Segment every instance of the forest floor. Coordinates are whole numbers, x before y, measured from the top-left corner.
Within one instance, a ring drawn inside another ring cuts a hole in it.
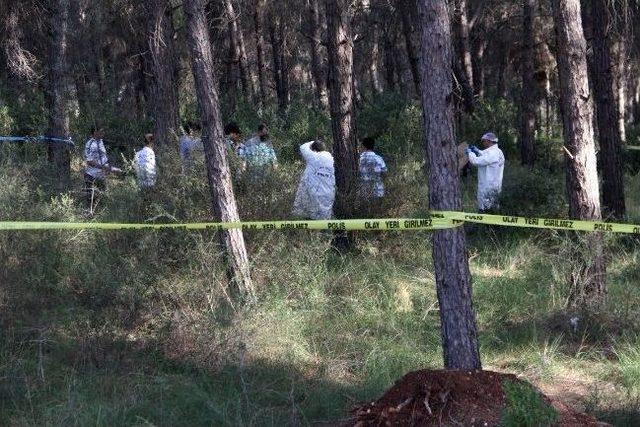
[[[408,372],[442,367],[438,311],[429,232],[359,233],[357,251],[341,256],[329,250],[330,233],[297,231],[245,233],[260,301],[247,309],[237,306],[228,294],[215,236],[206,232],[160,231],[0,232],[0,369],[0,425],[46,425],[327,425],[347,422],[355,405],[374,401]],[[483,365],[487,370],[514,375],[533,384],[552,399],[613,425],[640,425],[640,248],[636,237],[607,235],[609,296],[605,311],[596,315],[567,310],[567,277],[573,265],[568,255],[582,240],[562,231],[476,228],[469,231],[468,244]],[[99,221],[137,221],[143,219],[198,221],[208,219],[210,198],[204,179],[176,174],[162,175],[151,205],[142,206],[131,178],[112,182],[95,219]],[[82,203],[75,195],[51,197],[46,188],[46,162],[27,167],[16,161],[0,168],[0,219],[83,220]],[[566,212],[562,174],[540,170],[535,176],[514,166],[506,171],[503,210],[508,213],[558,217]],[[256,194],[238,184],[239,204],[244,218],[287,219],[301,166],[283,164],[267,191]],[[426,214],[426,190],[419,163],[396,164],[380,215],[414,217]],[[640,187],[637,177],[628,177],[630,221],[640,222]],[[473,208],[473,177],[465,181],[465,206]],[[180,170],[160,155],[165,169]]]

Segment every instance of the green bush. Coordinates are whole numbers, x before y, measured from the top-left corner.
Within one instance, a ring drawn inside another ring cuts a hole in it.
[[[501,421],[501,425],[505,427],[532,427],[549,426],[555,423],[558,417],[556,411],[544,401],[538,391],[532,386],[527,383],[511,381],[505,381],[503,384],[503,389],[506,395],[507,403],[502,415]]]
[[[557,174],[553,175],[542,169],[538,168],[531,170],[509,163],[505,168],[501,201],[501,211],[510,215],[531,216],[537,215],[545,217],[561,217],[566,215],[567,210],[565,188],[563,177]]]
[[[465,118],[461,129],[460,142],[478,145],[482,135],[487,132],[493,132],[498,136],[500,146],[508,160],[513,162],[518,156],[518,145],[517,147],[518,134],[517,123],[519,123],[517,106],[505,98],[491,99],[487,98],[478,103],[472,116]]]

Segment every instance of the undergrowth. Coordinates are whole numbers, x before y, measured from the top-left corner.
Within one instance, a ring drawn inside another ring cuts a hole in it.
[[[426,232],[358,233],[358,250],[342,257],[329,250],[329,233],[297,231],[245,233],[259,303],[241,308],[230,297],[215,234],[202,231],[79,231],[0,232],[0,425],[298,425],[342,420],[354,403],[373,399],[409,370],[442,367],[438,308],[431,252],[431,235]],[[470,262],[484,367],[514,373],[540,384],[560,384],[563,376],[579,377],[593,386],[588,411],[620,425],[637,420],[640,358],[637,350],[640,255],[635,238],[609,237],[609,300],[604,314],[598,316],[566,310],[565,249],[575,242],[566,234],[540,230],[475,228],[468,235]],[[146,205],[138,194],[132,176],[111,181],[98,206],[94,221],[210,221],[211,206],[202,163],[190,175],[181,174],[175,146],[158,150],[159,186]],[[0,220],[85,220],[79,158],[74,156],[74,181],[71,193],[58,195],[52,192],[52,176],[43,151],[30,148],[3,147],[0,158]],[[313,134],[330,135],[323,117],[293,113],[291,124],[273,130],[282,165],[263,187],[256,188],[236,177],[235,187],[242,219],[287,219],[302,166],[292,148]],[[409,141],[395,150],[393,135],[383,127],[363,129],[363,134],[378,132],[391,171],[382,210],[385,216],[415,217],[427,214],[426,186],[414,129],[419,129],[413,105],[385,118],[391,128],[400,129],[403,120],[413,121],[404,131]],[[510,162],[505,172],[504,213],[562,217],[567,210],[562,175],[540,170],[531,173]],[[638,219],[637,177],[628,177],[630,217]],[[463,181],[465,209],[474,209],[474,176]],[[377,121],[380,111],[363,112],[363,120]],[[241,118],[245,129],[251,129],[256,117]]]

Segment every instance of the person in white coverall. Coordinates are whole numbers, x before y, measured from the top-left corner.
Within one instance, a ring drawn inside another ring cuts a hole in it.
[[[502,188],[503,173],[505,161],[504,155],[498,145],[498,139],[496,135],[492,133],[486,133],[481,137],[482,151],[473,145],[465,150],[471,165],[478,168],[478,177],[477,200],[478,208],[481,213],[489,212],[498,207],[499,198]]]
[[[319,141],[312,141],[304,144],[300,147],[300,152],[306,163],[306,167],[297,190],[292,212],[295,216],[307,219],[321,220],[322,219],[330,219],[333,215],[333,207],[335,196],[335,182],[334,163],[333,156],[325,148],[323,143]]]
[[[156,171],[156,163],[155,154],[153,148],[154,138],[154,134],[145,134],[145,145],[141,150],[135,153],[134,160],[134,167],[137,177],[138,184],[141,189],[154,187],[156,183],[157,172]]]

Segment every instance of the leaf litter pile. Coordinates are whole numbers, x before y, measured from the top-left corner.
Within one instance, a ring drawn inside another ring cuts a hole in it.
[[[517,384],[526,384],[513,375],[486,371],[421,370],[408,373],[376,401],[358,405],[352,411],[353,416],[347,425],[354,427],[387,426],[493,426],[500,425],[502,415],[507,404],[507,397],[503,389],[504,381],[510,381]],[[557,426],[602,426],[607,424],[598,422],[595,418],[572,410],[560,402],[551,399],[539,393],[541,400],[554,408],[557,413]]]

